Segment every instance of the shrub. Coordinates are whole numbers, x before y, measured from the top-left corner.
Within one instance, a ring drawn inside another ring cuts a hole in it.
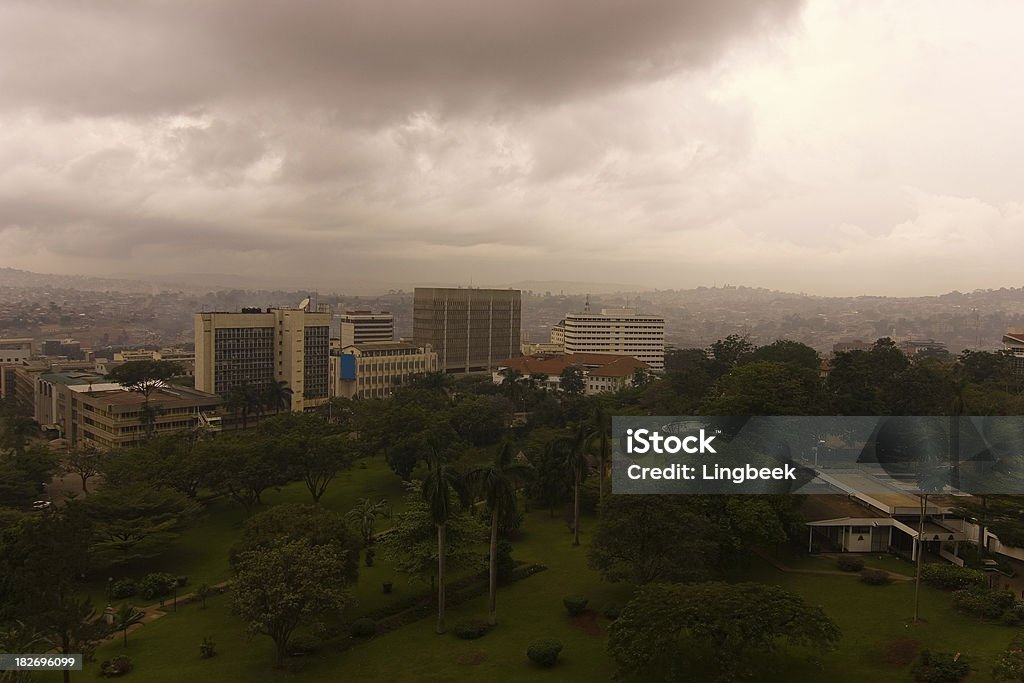
[[[118,677],[126,674],[132,671],[133,667],[131,659],[127,656],[123,655],[119,655],[109,660],[104,660],[100,665],[99,675],[102,677]]]
[[[913,670],[914,680],[920,683],[957,683],[965,678],[970,672],[970,666],[966,659],[958,654],[939,652],[931,652],[927,650],[923,650]]]
[[[134,579],[128,578],[123,578],[112,583],[110,594],[111,599],[120,600],[133,596],[137,590],[137,585]]]
[[[151,599],[167,595],[174,589],[177,584],[177,578],[171,574],[163,573],[152,573],[147,575],[138,583],[138,589],[140,597],[144,599]]]
[[[481,638],[490,630],[490,626],[483,622],[475,621],[469,622],[461,622],[457,624],[454,629],[455,635],[461,639],[470,640]]]
[[[984,572],[942,563],[932,563],[921,566],[921,580],[932,586],[948,590],[953,590],[986,586],[986,578]]]
[[[621,609],[618,605],[614,604],[609,604],[603,611],[603,615],[608,619],[613,621],[618,619],[621,613]]]
[[[1014,605],[1003,613],[1000,618],[1004,625],[1013,627],[1017,627],[1024,623],[1024,603],[1017,601]]]
[[[353,622],[350,629],[350,634],[354,637],[364,638],[374,636],[377,631],[377,623],[371,619],[365,618],[360,618]]]
[[[176,583],[177,587],[185,587],[188,583],[188,576],[183,575],[176,577]]]
[[[293,656],[300,656],[313,654],[319,650],[322,646],[322,641],[314,636],[310,635],[299,634],[291,638],[288,643],[288,653]]]
[[[864,559],[858,556],[844,555],[840,555],[837,559],[837,565],[840,570],[847,572],[859,572],[864,569],[865,565]]]
[[[212,658],[215,654],[215,642],[209,637],[204,637],[199,649],[201,658]]]
[[[1018,607],[1018,603],[1013,593],[1006,591],[997,591],[981,588],[972,588],[955,591],[953,595],[953,605],[958,609],[969,614],[986,619],[1001,619],[1006,612],[1015,611]]]
[[[563,603],[570,616],[576,616],[584,612],[589,601],[587,598],[576,595],[572,595],[564,598]]]
[[[891,578],[888,572],[880,569],[869,569],[871,568],[862,570],[860,577],[861,582],[867,585],[878,586],[887,584],[891,582]]]
[[[1024,637],[1017,635],[1007,648],[997,659],[993,671],[993,679],[1001,683],[1018,683],[1024,679]]]
[[[550,639],[543,639],[532,642],[528,647],[527,654],[529,659],[540,666],[551,667],[556,664],[560,653],[563,647],[562,643],[556,640]]]

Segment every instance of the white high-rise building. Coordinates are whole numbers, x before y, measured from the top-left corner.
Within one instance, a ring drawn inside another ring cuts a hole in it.
[[[660,316],[640,314],[635,308],[618,308],[614,309],[602,309],[600,313],[585,312],[566,315],[565,319],[552,328],[552,343],[562,342],[565,353],[599,353],[628,355],[644,362],[653,370],[660,371],[664,369],[665,344],[664,340],[665,320]]]
[[[367,310],[357,310],[334,316],[332,323],[332,337],[340,339],[343,348],[348,346],[370,342],[389,342],[394,340],[394,315],[387,311],[375,313]]]

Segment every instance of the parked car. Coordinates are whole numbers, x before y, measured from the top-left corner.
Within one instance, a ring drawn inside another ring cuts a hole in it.
[[[44,510],[49,508],[52,506],[52,502],[47,500],[39,500],[32,503],[32,510]]]

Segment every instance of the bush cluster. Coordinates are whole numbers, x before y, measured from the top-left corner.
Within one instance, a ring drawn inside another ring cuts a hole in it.
[[[983,587],[987,584],[984,572],[949,564],[939,563],[932,563],[921,566],[921,579],[926,583],[935,587],[950,590],[966,589],[973,587]]]
[[[621,607],[613,603],[606,606],[603,611],[603,615],[608,619],[613,621],[618,619],[621,614]]]
[[[178,585],[178,578],[168,573],[149,573],[139,582],[138,587],[139,596],[143,599],[152,599],[165,596],[171,593],[174,588]]]
[[[211,637],[204,637],[199,649],[201,658],[211,658],[216,654],[215,647],[215,643]]]
[[[879,569],[873,569],[869,568],[861,571],[860,576],[861,582],[867,585],[876,586],[885,585],[891,582],[891,577],[887,571]]]
[[[365,638],[374,636],[377,631],[377,625],[374,620],[366,618],[360,618],[353,622],[351,626],[350,632],[353,637]]]
[[[859,572],[864,569],[865,565],[864,559],[858,556],[844,554],[839,556],[837,559],[837,565],[840,570],[847,572]]]
[[[471,621],[469,622],[460,622],[454,627],[454,632],[457,637],[467,640],[472,640],[480,638],[487,634],[491,627],[486,623],[478,621]]]
[[[584,612],[588,604],[589,600],[584,597],[576,595],[571,595],[563,598],[563,603],[570,616],[576,616]]]
[[[1018,625],[1024,615],[1024,604],[1020,603],[1012,592],[975,587],[955,591],[953,595],[953,605],[961,611],[985,619],[999,619],[1008,625]]]
[[[106,678],[119,677],[132,671],[133,667],[133,663],[129,657],[124,655],[120,655],[108,660],[101,661],[99,675]]]
[[[556,664],[560,653],[563,647],[562,643],[556,640],[550,639],[543,639],[532,642],[528,647],[527,654],[529,659],[540,666],[551,667]]]
[[[113,582],[110,592],[111,599],[116,600],[121,600],[133,596],[137,590],[137,585],[134,579],[128,578],[124,578]]]
[[[914,680],[920,683],[957,683],[965,678],[970,672],[970,665],[966,659],[958,654],[922,650],[919,658],[913,669]]]

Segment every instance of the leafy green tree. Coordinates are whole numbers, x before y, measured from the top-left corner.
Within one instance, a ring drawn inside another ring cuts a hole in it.
[[[536,475],[529,487],[530,497],[548,509],[553,518],[555,508],[564,505],[569,499],[571,487],[566,469],[565,457],[563,444],[566,437],[556,432],[556,436],[549,436],[542,448],[535,449],[536,454],[533,459]]]
[[[81,588],[77,581],[89,567],[92,527],[79,502],[72,501],[57,510],[52,510],[40,515],[0,515],[0,625],[21,621],[23,626],[18,629],[37,636],[43,643],[36,651],[54,650],[63,654],[81,653],[89,660],[99,638],[105,635],[104,629],[96,624],[94,611],[90,602],[80,598]],[[71,674],[65,673],[65,682]]]
[[[714,393],[706,405],[707,414],[729,416],[764,415],[812,415],[820,412],[819,378],[816,371],[786,363],[766,361],[755,361],[735,367],[717,381]]]
[[[435,591],[442,563],[446,571],[479,566],[480,558],[474,546],[484,538],[485,531],[475,517],[460,508],[457,494],[450,484],[443,544],[438,543],[439,530],[432,507],[423,493],[428,490],[423,483],[415,481],[406,484],[407,491],[405,511],[395,515],[393,527],[379,537],[385,558],[392,562],[396,569],[414,579],[425,580],[429,578]],[[437,496],[439,486],[430,490]],[[446,477],[450,474],[445,467],[443,473]],[[439,552],[443,553],[443,563]]]
[[[112,369],[108,374],[109,379],[119,383],[130,391],[134,391],[143,394],[146,403],[148,403],[152,392],[164,384],[172,377],[183,374],[183,369],[179,364],[167,361],[151,360],[128,361]]]
[[[242,384],[232,388],[226,393],[224,405],[235,417],[241,417],[243,430],[247,428],[249,415],[261,413],[262,403],[255,387],[248,384]]]
[[[140,445],[106,454],[102,459],[102,471],[106,484],[116,486],[143,485],[171,488],[194,500],[203,481],[206,464],[204,460],[205,449],[212,447],[212,443],[194,434],[179,432],[158,436]]]
[[[491,463],[470,470],[466,475],[466,483],[470,491],[484,501],[491,516],[489,555],[489,623],[493,625],[497,624],[496,607],[498,540],[499,524],[502,516],[515,512],[517,507],[517,485],[532,477],[532,469],[527,464],[514,461],[511,443],[506,440]]]
[[[733,334],[715,342],[708,347],[706,355],[710,360],[708,371],[712,378],[716,379],[726,374],[755,350],[755,346],[745,337]]]
[[[764,361],[789,364],[816,372],[820,371],[821,360],[816,350],[802,343],[789,340],[778,340],[768,345],[759,347],[747,354],[741,359],[741,363]]]
[[[233,437],[221,438],[200,446],[203,465],[203,482],[212,490],[225,492],[243,507],[248,515],[262,501],[262,495],[267,489],[281,485],[286,482],[287,464],[282,461],[282,453],[274,439],[253,434],[250,438]]]
[[[358,580],[358,565],[360,542],[349,529],[343,517],[335,512],[309,505],[281,504],[253,516],[246,521],[240,541],[230,552],[232,566],[237,567],[240,557],[246,552],[268,548],[294,541],[304,541],[313,546],[329,546],[341,562],[346,583],[353,584]]]
[[[108,453],[88,445],[83,447],[69,450],[60,458],[61,469],[66,473],[75,475],[79,477],[83,494],[88,494],[87,484],[88,480],[100,474],[104,469],[104,465]]]
[[[585,389],[585,381],[583,371],[579,366],[568,366],[560,374],[559,386],[565,395],[571,397],[583,396]]]
[[[806,604],[802,598],[780,587],[756,583],[733,584],[710,582],[690,585],[650,584],[640,587],[610,629],[608,648],[621,674],[641,677],[646,680],[691,680],[694,668],[714,672],[715,680],[729,681],[744,677],[754,677],[763,669],[763,656],[778,649],[781,643],[791,646],[816,648],[823,651],[832,650],[841,637],[840,629],[819,607]]]
[[[601,517],[588,552],[588,560],[591,567],[600,571],[603,579],[612,582],[624,581],[638,585],[654,582],[691,582],[709,578],[718,564],[718,528],[714,523],[696,513],[684,496],[658,495],[615,495],[607,498],[601,506]]]
[[[457,401],[452,408],[450,420],[452,427],[462,440],[476,447],[486,447],[496,444],[501,438],[510,420],[512,407],[508,400],[500,397],[466,396]]]
[[[346,586],[345,560],[334,547],[327,545],[314,545],[304,539],[241,552],[237,560],[235,579],[232,587],[234,611],[246,621],[249,633],[269,636],[275,644],[277,661],[281,663],[287,655],[289,642],[296,628],[303,624],[319,625],[323,617],[337,614],[353,600]]]
[[[13,451],[8,455],[0,455],[0,506],[19,508],[25,508],[38,498],[57,470],[57,460],[54,454],[45,446],[32,445],[19,452]]]
[[[24,454],[32,437],[38,434],[39,428],[37,423],[31,417],[18,414],[4,416],[0,433],[0,451],[9,451],[18,456]]]
[[[115,554],[120,564],[125,564],[134,559],[149,557],[159,553],[159,546],[176,537],[181,528],[201,509],[198,503],[175,491],[144,486],[112,487],[106,486],[83,501],[83,509],[94,524],[95,532],[94,550],[102,554]]]

